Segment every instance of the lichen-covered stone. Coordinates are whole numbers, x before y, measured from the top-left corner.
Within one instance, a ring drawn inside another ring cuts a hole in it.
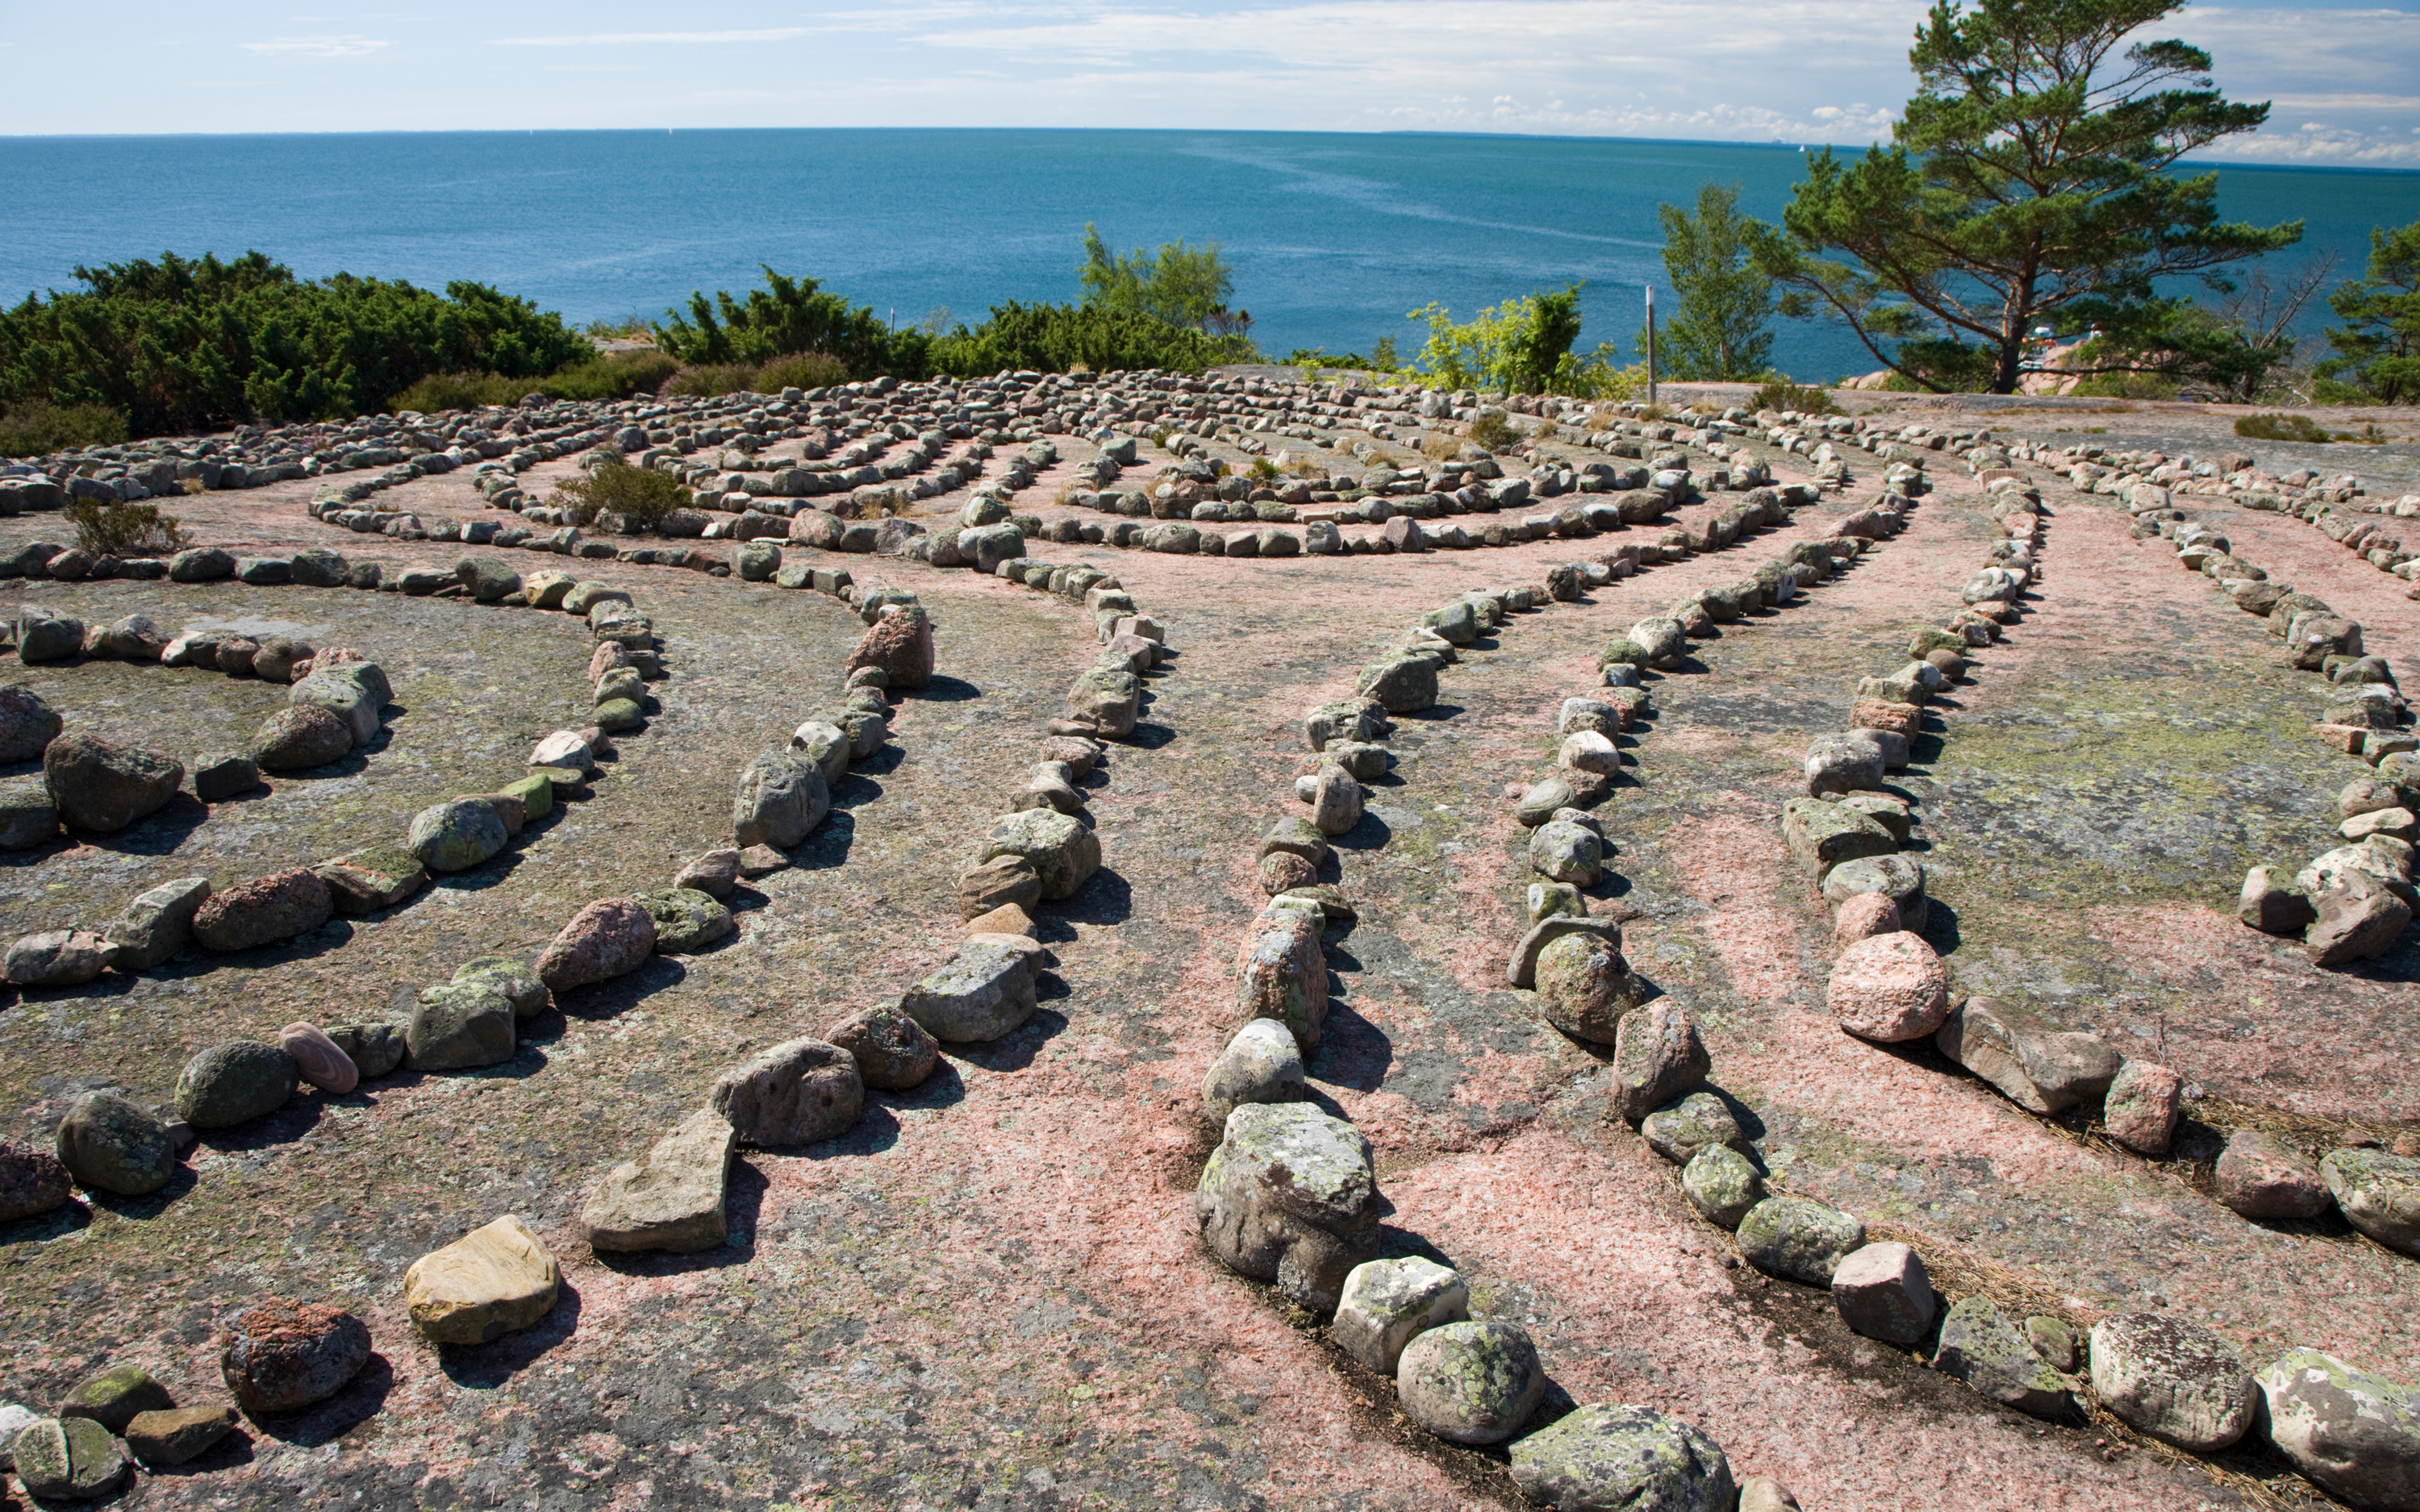
[[[1382,1210],[1369,1142],[1357,1129],[1306,1103],[1249,1103],[1235,1109],[1197,1185],[1195,1208],[1205,1245],[1215,1257],[1243,1275],[1275,1283],[1291,1300],[1316,1314],[1333,1309],[1349,1271],[1372,1256]]]
[[[1521,1430],[1543,1396],[1547,1380],[1534,1345],[1525,1330],[1509,1322],[1446,1322],[1418,1333],[1403,1347],[1395,1373],[1401,1409],[1415,1423],[1450,1442],[1470,1444],[1497,1444]]]
[[[2319,1173],[2348,1222],[2384,1246],[2409,1255],[2420,1256],[2420,1160],[2374,1149],[2337,1149],[2319,1161]]]
[[[1830,1287],[1841,1259],[1866,1243],[1863,1225],[1850,1214],[1801,1196],[1776,1196],[1761,1202],[1742,1220],[1737,1233],[1741,1256],[1762,1271],[1816,1286]]]
[[[2070,1408],[2069,1381],[2051,1368],[2023,1335],[2010,1325],[1989,1298],[1973,1294],[1954,1304],[1943,1323],[1933,1362],[1934,1368],[1962,1381],[1985,1397],[2037,1417],[2060,1415]]]
[[[165,1125],[158,1117],[115,1092],[96,1091],[80,1095],[62,1120],[57,1131],[57,1155],[67,1169],[84,1188],[124,1196],[144,1196],[166,1186],[175,1172],[175,1149]]]
[[[732,934],[737,927],[729,909],[703,892],[675,887],[637,893],[631,896],[656,918],[657,935],[654,949],[660,954],[683,954],[696,952]]]
[[[2267,1438],[2304,1473],[2319,1486],[2357,1506],[2399,1510],[2420,1506],[2420,1389],[2364,1372],[2317,1350],[2291,1349],[2256,1376],[2265,1402],[2263,1425]]]
[[[492,804],[481,797],[454,798],[424,809],[411,819],[406,842],[412,855],[431,872],[441,874],[463,871],[482,864],[504,849],[509,838],[504,824]]]
[[[1458,1272],[1416,1256],[1404,1258],[1369,1261],[1354,1268],[1345,1280],[1329,1334],[1340,1349],[1374,1372],[1393,1379],[1404,1347],[1425,1330],[1467,1319],[1467,1289]]]
[[[941,1041],[949,1043],[994,1041],[1022,1026],[1036,1008],[1035,982],[1040,965],[1040,947],[1032,940],[1016,935],[969,935],[954,953],[937,969],[910,986],[900,998],[900,1010]]]
[[[741,771],[732,810],[735,843],[741,848],[765,843],[785,851],[799,845],[830,811],[830,795],[824,774],[814,762],[792,750],[774,750],[758,754]]]
[[[1652,1111],[1702,1086],[1713,1065],[1689,1012],[1668,999],[1660,999],[1622,1018],[1615,1039],[1609,1103],[1615,1116],[1637,1125]]]
[[[863,1105],[863,1083],[852,1054],[825,1041],[808,1037],[775,1044],[723,1072],[712,1086],[708,1103],[744,1143],[764,1148],[793,1148],[840,1136],[855,1124]]]
[[[1576,931],[1557,935],[1537,951],[1532,973],[1540,1011],[1552,1026],[1574,1038],[1598,1044],[1614,1044],[1622,1020],[1637,1009],[1646,992],[1645,984],[1633,973],[1620,947],[1619,929],[1608,932]]]
[[[1321,919],[1310,911],[1272,906],[1256,918],[1238,949],[1235,1006],[1231,1021],[1272,1020],[1284,1025],[1302,1050],[1315,1050],[1322,1041],[1329,999],[1326,961],[1321,948]]]
[[[1693,1092],[1649,1114],[1640,1124],[1641,1136],[1661,1155],[1677,1165],[1687,1165],[1700,1150],[1719,1144],[1745,1150],[1747,1141],[1728,1103],[1711,1092]]]
[[[985,862],[1001,856],[1020,856],[1033,868],[1040,884],[1040,899],[1061,902],[1074,895],[1100,869],[1102,855],[1098,835],[1079,819],[1047,809],[1032,809],[1002,816],[993,825],[982,843],[977,860]]]
[[[57,1413],[61,1418],[81,1417],[96,1421],[114,1433],[122,1433],[136,1413],[172,1405],[170,1394],[140,1365],[131,1363],[118,1363],[84,1379],[62,1398]]]
[[[1567,1512],[1732,1512],[1739,1494],[1724,1452],[1699,1429],[1650,1407],[1626,1405],[1583,1407],[1512,1443],[1510,1452],[1512,1478],[1530,1502]]]
[[[39,1501],[90,1501],[115,1490],[127,1474],[127,1466],[107,1427],[87,1418],[70,1417],[39,1420],[20,1429],[11,1444],[16,1472],[28,1495]]]
[[[175,1088],[177,1115],[198,1131],[231,1127],[274,1112],[292,1097],[299,1078],[295,1060],[276,1046],[248,1040],[214,1045],[194,1055],[184,1067]]]
[[[453,981],[429,987],[420,994],[403,1030],[410,1062],[418,1071],[445,1071],[479,1069],[509,1062],[518,1052],[516,1016],[510,1000],[487,983]]]
[[[1737,1229],[1750,1211],[1766,1200],[1766,1187],[1761,1175],[1745,1154],[1725,1145],[1703,1148],[1689,1162],[1683,1171],[1683,1191],[1700,1216],[1725,1229]]]
[[[1820,883],[1832,868],[1852,858],[1894,854],[1899,847],[1886,829],[1873,818],[1848,806],[1812,797],[1792,797],[1784,803],[1783,834],[1790,856],[1812,879]]]
[[[1285,1023],[1270,1018],[1253,1018],[1239,1029],[1205,1073],[1201,1091],[1203,1116],[1223,1128],[1227,1116],[1243,1103],[1295,1102],[1306,1096],[1304,1068],[1300,1049],[1294,1034]]]
[[[908,1090],[923,1083],[939,1064],[939,1043],[932,1034],[901,1011],[894,999],[851,1014],[828,1028],[820,1038],[849,1052],[866,1087],[885,1090]]]
[[[87,733],[62,735],[49,743],[43,753],[43,778],[61,820],[70,827],[100,833],[116,833],[168,804],[177,795],[185,771],[181,764],[162,754],[132,748]]]
[[[354,748],[355,736],[340,716],[317,703],[296,703],[270,715],[257,729],[252,740],[252,756],[262,770],[274,772],[302,771],[327,765],[344,758]]]
[[[2090,1377],[2102,1403],[2131,1427],[2196,1454],[2211,1454],[2235,1443],[2248,1430],[2259,1397],[2252,1375],[2231,1344],[2206,1328],[2168,1315],[2128,1314],[2102,1319],[2091,1331]]]

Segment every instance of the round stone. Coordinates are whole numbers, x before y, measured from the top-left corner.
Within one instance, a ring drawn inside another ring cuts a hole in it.
[[[1840,903],[1835,917],[1835,943],[1843,947],[1863,940],[1898,932],[1904,928],[1898,904],[1888,894],[1880,892],[1858,892]]]
[[[43,753],[44,780],[60,817],[69,826],[101,833],[119,832],[174,799],[185,772],[181,764],[163,755],[127,747],[89,734],[73,734],[52,740]]]
[[[856,1061],[864,1086],[884,1090],[906,1090],[920,1085],[932,1073],[939,1061],[939,1042],[929,1032],[899,1010],[895,1003],[883,1003],[850,1015],[829,1028],[822,1040],[849,1052]]]
[[[1618,947],[1604,935],[1573,933],[1550,941],[1538,954],[1534,979],[1542,1012],[1554,1026],[1575,1039],[1609,1045],[1615,1042],[1621,1019],[1638,1007],[1644,989]]]
[[[1854,858],[1841,863],[1824,874],[1821,888],[1825,899],[1837,907],[1862,894],[1880,894],[1896,902],[1903,929],[1922,931],[1930,913],[1924,889],[1925,878],[1921,863],[1902,854],[1892,854]]]
[[[1918,936],[1902,931],[1855,941],[1840,952],[1828,980],[1827,1002],[1842,1027],[1855,1036],[1881,1042],[1901,1042],[1920,1039],[1939,1029],[1948,1011],[1948,973],[1934,950]]]
[[[300,771],[330,764],[349,754],[353,747],[352,732],[347,722],[326,707],[314,703],[301,703],[277,711],[262,722],[253,741],[253,756],[260,769],[271,771]]]
[[[61,1122],[57,1134],[57,1156],[74,1180],[85,1189],[132,1196],[147,1195],[167,1185],[175,1171],[175,1149],[165,1125],[158,1117],[114,1092],[94,1091],[78,1098]]]
[[[492,805],[480,798],[458,798],[426,808],[411,820],[407,838],[408,848],[433,873],[456,872],[480,865],[503,850],[508,839],[502,820]]]
[[[1399,1398],[1405,1414],[1424,1428],[1451,1442],[1471,1444],[1499,1443],[1516,1434],[1537,1407],[1545,1388],[1545,1376],[1530,1336],[1516,1325],[1494,1322],[1449,1323],[1419,1334],[1405,1345],[1396,1369]]]
[[[54,1211],[69,1202],[70,1178],[67,1168],[55,1155],[22,1142],[0,1139],[0,1223],[11,1222]]]
[[[357,1375],[369,1357],[372,1340],[364,1321],[335,1306],[271,1298],[232,1315],[222,1323],[219,1337],[222,1372],[231,1393],[248,1414],[296,1412],[334,1396]]]
[[[256,1041],[240,1041],[213,1046],[197,1053],[187,1063],[176,1085],[175,1104],[178,1117],[197,1130],[228,1128],[276,1111],[294,1094],[298,1072],[296,1060],[280,1048]]]

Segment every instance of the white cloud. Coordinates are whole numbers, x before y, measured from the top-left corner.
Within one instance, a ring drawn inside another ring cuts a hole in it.
[[[260,54],[334,58],[365,56],[390,46],[389,40],[353,36],[313,36],[309,37],[287,37],[239,44],[245,50]]]
[[[552,47],[589,46],[722,44],[786,40],[808,35],[808,27],[782,27],[752,30],[613,33],[504,38],[491,39],[493,45]]]

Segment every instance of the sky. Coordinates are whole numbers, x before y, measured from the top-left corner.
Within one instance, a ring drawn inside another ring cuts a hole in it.
[[[747,3],[413,4],[340,12],[240,0],[200,6],[136,0],[98,9],[0,0],[0,135],[724,127],[985,126],[1476,131],[1858,145],[1883,139],[1912,85],[1905,51],[1927,0],[1068,0],[1034,6],[905,0],[886,6]],[[2187,5],[2149,30],[2207,47],[2230,99],[2274,101],[2269,125],[2203,155],[2249,162],[2420,168],[2420,0],[2358,3]]]

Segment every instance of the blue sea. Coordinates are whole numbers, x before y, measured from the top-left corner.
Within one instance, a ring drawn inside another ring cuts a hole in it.
[[[1656,205],[1690,201],[1707,180],[1739,185],[1750,213],[1776,218],[1806,160],[1792,147],[1485,135],[1070,131],[770,130],[1,139],[0,297],[72,285],[74,267],[158,254],[262,251],[308,277],[348,271],[440,286],[457,278],[489,283],[580,321],[660,313],[693,291],[749,287],[760,264],[807,276],[903,325],[942,311],[970,323],[995,301],[1075,300],[1080,240],[1089,222],[1116,248],[1182,239],[1220,243],[1264,348],[1364,352],[1384,334],[1411,355],[1421,336],[1406,312],[1437,301],[1462,317],[1509,296],[1584,281],[1584,347],[1610,339],[1633,359],[1645,283],[1668,309]],[[2222,212],[2257,223],[2304,219],[2304,243],[2274,260],[2280,273],[2332,253],[2340,277],[2361,271],[2371,227],[2420,221],[2420,172],[2229,166],[2219,170]],[[1776,363],[1801,378],[1825,379],[1877,365],[1838,327],[1780,322]],[[2301,323],[2314,333],[2327,317],[2316,303]]]

